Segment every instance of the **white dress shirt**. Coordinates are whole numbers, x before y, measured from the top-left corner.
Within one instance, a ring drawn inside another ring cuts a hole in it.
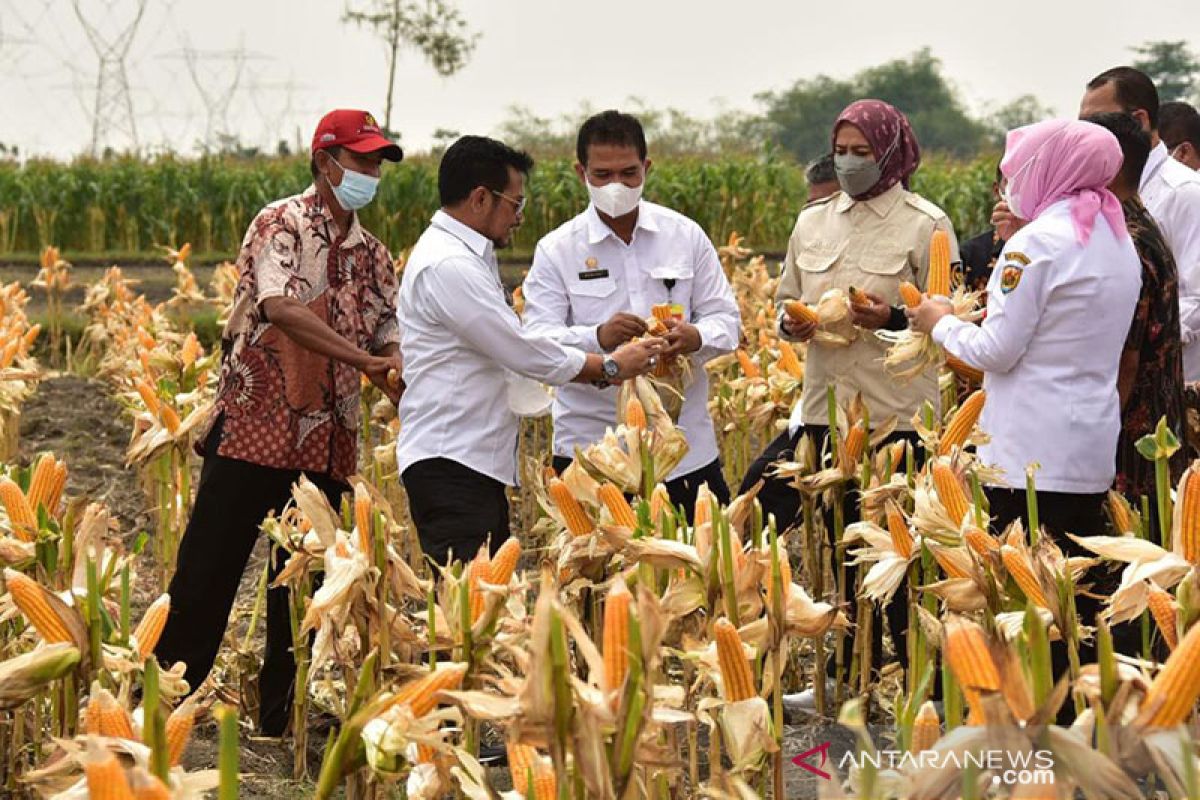
[[[1145,205],[1161,229],[1177,264],[1180,305],[1180,315],[1185,381],[1200,381],[1200,174],[1172,158],[1164,144],[1160,142],[1151,152],[1142,175],[1139,192]]]
[[[551,385],[563,385],[578,375],[587,359],[585,353],[524,329],[515,312],[507,305],[491,240],[439,210],[409,256],[401,281],[398,308],[405,389],[399,408],[401,429],[396,446],[400,472],[420,460],[443,457],[512,486],[517,480],[518,417],[510,410],[506,388],[506,369]]]
[[[987,315],[981,327],[946,315],[933,327],[933,338],[950,353],[983,371],[987,399],[979,425],[992,439],[977,450],[983,463],[1003,468],[1005,486],[1024,488],[1026,467],[1034,461],[1041,465],[1034,477],[1038,490],[1088,495],[1107,491],[1114,478],[1120,414],[1116,385],[1119,362],[1140,290],[1142,265],[1130,238],[1117,239],[1102,216],[1098,216],[1087,247],[1077,243],[1068,200],[1056,203],[1014,235],[1005,245],[987,287]]]
[[[648,318],[654,304],[671,303],[683,305],[683,319],[699,329],[702,347],[691,356],[693,382],[687,387],[678,423],[686,437],[690,450],[669,479],[688,474],[718,459],[717,441],[708,409],[708,381],[703,363],[738,346],[741,314],[713,245],[698,224],[679,213],[642,200],[630,244],[624,243],[600,218],[593,205],[543,238],[538,244],[530,271],[524,282],[524,319],[528,329],[551,336],[562,344],[601,353],[596,328],[620,311]],[[571,457],[576,446],[584,447],[602,439],[606,428],[616,426],[618,388],[598,389],[590,385],[575,384],[561,388],[554,402],[554,454]]]

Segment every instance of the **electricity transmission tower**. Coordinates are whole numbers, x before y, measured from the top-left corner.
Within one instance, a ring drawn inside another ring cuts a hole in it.
[[[187,45],[178,53],[167,58],[181,58],[185,63],[188,73],[205,109],[205,129],[202,143],[205,150],[217,149],[222,139],[230,138],[229,109],[241,85],[245,66],[248,60],[259,57],[248,53],[243,44],[232,50],[220,51],[201,51]]]
[[[106,148],[124,143],[137,150],[139,143],[130,87],[125,62],[144,14],[148,0],[137,0],[136,13],[129,23],[113,35],[107,37],[95,22],[89,20],[83,9],[81,0],[72,0],[75,13],[99,60],[92,115],[91,154],[96,157]],[[109,3],[108,14],[112,10]]]

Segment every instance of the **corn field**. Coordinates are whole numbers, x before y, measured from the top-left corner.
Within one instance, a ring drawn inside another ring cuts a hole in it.
[[[921,443],[884,443],[888,422],[868,420],[860,403],[829,400],[829,437],[802,440],[792,459],[774,468],[801,495],[802,520],[786,529],[764,515],[755,488],[724,506],[703,488],[692,520],[671,504],[663,483],[688,447],[673,419],[669,377],[625,382],[614,427],[558,476],[548,473],[548,425],[531,421],[521,435],[523,487],[514,493],[514,534],[496,552],[467,553],[434,575],[421,556],[395,466],[396,410],[373,387],[365,386],[360,471],[338,506],[303,478],[293,489],[293,502],[262,522],[264,536],[289,559],[276,583],[289,586],[296,670],[292,777],[315,798],[749,798],[790,796],[784,695],[813,687],[817,719],[836,719],[853,734],[855,766],[830,765],[820,795],[877,798],[1200,797],[1195,711],[1200,682],[1200,462],[1158,495],[1160,530],[1145,530],[1146,511],[1110,497],[1111,535],[1078,540],[1095,558],[1068,557],[1035,522],[991,531],[982,485],[993,475],[975,454],[985,393],[917,333],[897,338],[888,360],[939,364],[946,414],[926,408],[915,422]],[[167,254],[178,283],[173,298],[151,306],[116,266],[86,290],[84,334],[40,350],[55,367],[33,358],[40,331],[24,315],[29,291],[51,292],[69,277],[69,263],[47,249],[38,282],[0,286],[0,559],[4,565],[0,623],[0,778],[7,794],[65,798],[237,798],[241,751],[254,713],[255,639],[268,577],[259,574],[245,634],[228,640],[213,676],[200,687],[185,686],[182,664],[158,664],[152,653],[170,605],[166,587],[191,504],[195,436],[213,403],[219,353],[206,352],[186,323],[195,307],[229,308],[233,267],[222,266],[207,289],[195,285],[186,245]],[[708,365],[723,462],[734,486],[754,456],[781,430],[804,382],[804,350],[775,337],[774,283],[765,264],[734,234],[719,250],[742,309],[745,347]],[[126,411],[128,470],[136,470],[153,526],[134,546],[106,504],[69,489],[70,461],[48,452],[18,464],[21,409],[56,369],[95,376]],[[907,605],[911,621],[906,650],[872,665],[872,610],[891,604]],[[971,756],[994,752],[1052,755],[1046,774],[1004,784],[996,767]],[[1120,569],[1121,581],[1098,620],[1080,619],[1074,600],[1095,575]],[[195,729],[215,726],[220,747],[201,769],[186,767]],[[1141,657],[1113,652],[1111,625],[1140,625]],[[315,766],[306,757],[311,722],[322,713],[336,719]],[[851,298],[833,296],[803,313],[832,324],[845,318]],[[1144,451],[1163,461],[1180,445],[1161,429]],[[507,769],[483,766],[480,748],[497,742],[507,751]],[[957,315],[975,319],[977,298],[959,288],[952,295]],[[842,515],[847,497],[858,505],[859,521],[847,524]],[[134,587],[157,598],[135,613]],[[830,687],[823,678],[831,659],[844,668]],[[1056,672],[1051,649],[1066,649],[1069,665]],[[884,748],[914,758],[879,764]],[[1075,713],[1070,726],[1055,723],[1064,705]]]
[[[189,161],[165,155],[149,162],[125,157],[101,161],[81,159],[71,163],[32,161],[22,165],[0,161],[0,255],[40,252],[45,242],[55,242],[64,252],[155,254],[158,246],[189,240],[198,254],[235,253],[253,215],[268,202],[301,191],[311,180],[307,158],[203,158]],[[806,192],[800,166],[768,150],[759,156],[731,156],[715,160],[687,157],[656,162],[647,186],[647,197],[689,215],[719,242],[737,230],[765,250],[782,251]],[[412,246],[438,206],[435,158],[415,157],[385,171],[377,200],[360,213],[367,227],[396,250]],[[990,188],[996,158],[984,157],[970,163],[932,159],[914,176],[914,189],[945,209],[959,232],[968,236],[985,229],[992,204]],[[544,234],[577,214],[588,200],[568,158],[540,161],[532,175],[525,223],[517,233],[515,247],[528,253]]]

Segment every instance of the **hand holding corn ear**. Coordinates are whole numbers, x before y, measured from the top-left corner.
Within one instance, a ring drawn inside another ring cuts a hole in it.
[[[953,313],[953,308],[950,302],[941,296],[933,298],[925,298],[916,308],[906,308],[905,313],[913,330],[926,334],[930,334],[933,328],[942,317]]]
[[[875,294],[851,287],[850,292],[850,310],[853,323],[858,327],[870,330],[876,330],[885,326],[891,318],[891,307]]]
[[[402,378],[402,361],[399,355],[372,356],[361,370],[374,385],[381,389],[393,403],[398,403],[405,387]]]

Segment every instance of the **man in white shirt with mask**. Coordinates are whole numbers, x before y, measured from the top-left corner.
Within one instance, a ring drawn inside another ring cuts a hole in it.
[[[524,284],[526,327],[591,353],[606,353],[647,331],[646,321],[655,305],[672,304],[676,318],[667,321],[666,346],[659,357],[666,359],[682,356],[690,361],[690,383],[686,384],[678,423],[687,438],[689,451],[666,483],[673,504],[684,506],[690,517],[699,487],[705,483],[717,498],[726,503],[730,496],[722,474],[714,428],[707,409],[708,381],[703,365],[714,356],[733,351],[738,345],[741,321],[737,305],[713,244],[699,225],[679,213],[641,199],[650,165],[643,128],[637,118],[611,109],[587,119],[578,133],[576,173],[586,186],[591,202],[583,212],[543,238],[536,248],[533,264]],[[568,465],[576,446],[584,447],[602,438],[606,429],[617,423],[617,390],[574,384],[559,391],[554,404],[554,466],[559,472]]]
[[[1177,262],[1180,304],[1180,318],[1185,380],[1191,382],[1200,380],[1200,174],[1171,157],[1170,152],[1159,136],[1159,97],[1153,81],[1143,73],[1130,67],[1117,67],[1105,71],[1089,82],[1079,110],[1081,118],[1108,112],[1123,112],[1133,115],[1150,134],[1153,148],[1142,174],[1139,193],[1147,209],[1158,224]]]
[[[404,270],[398,302],[405,391],[399,407],[401,430],[397,444],[398,465],[424,553],[436,563],[445,563],[452,552],[455,558],[470,559],[489,537],[494,551],[509,534],[506,488],[517,482],[518,419],[509,391],[514,375],[557,386],[573,382],[616,383],[647,371],[665,343],[656,337],[625,345],[608,355],[567,346],[527,329],[507,303],[494,250],[511,245],[512,232],[523,219],[526,178],[534,163],[528,155],[486,137],[464,136],[447,149],[439,167],[438,183],[441,207],[411,253]]]

